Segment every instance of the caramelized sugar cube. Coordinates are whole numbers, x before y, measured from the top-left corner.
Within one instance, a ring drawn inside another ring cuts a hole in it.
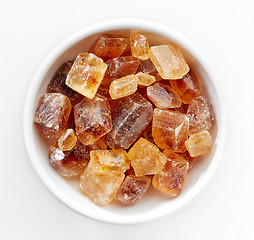
[[[180,107],[182,103],[180,98],[179,98],[177,94],[175,94],[169,86],[161,84],[162,83],[157,83],[152,86],[147,87],[147,95],[151,101],[155,104],[156,107],[162,109],[175,108]]]
[[[53,138],[57,139],[64,133],[66,126],[72,107],[69,98],[64,95],[60,93],[46,93],[40,97],[35,113],[33,120],[36,128],[40,135],[46,138]]]
[[[159,46],[154,46],[150,48],[149,54],[150,58],[160,75],[163,79],[179,79],[189,72],[189,67],[185,61],[183,56],[182,54],[175,46],[171,45],[161,45]]]
[[[97,94],[93,99],[84,98],[83,100],[74,107],[74,116],[75,120],[76,132],[78,139],[85,145],[89,145],[94,143],[100,138],[104,135],[108,133],[112,128],[112,124],[111,117],[110,108],[108,99],[104,97]]]
[[[172,197],[176,197],[179,196],[182,190],[187,172],[188,170],[189,164],[188,162],[184,160],[184,158],[179,155],[168,150],[165,150],[164,153],[167,157],[167,161],[163,168],[158,174],[154,175],[154,176],[152,180],[152,185],[158,190]]]
[[[121,56],[121,55],[127,47],[128,43],[128,39],[121,35],[113,34],[103,34],[97,39],[90,49],[89,52],[93,53],[97,56],[103,59],[103,60],[107,60],[113,58]]]
[[[68,74],[74,62],[75,61],[71,60],[64,63],[60,67],[56,72],[55,74],[49,83],[47,87],[47,92],[50,93],[61,93],[69,98],[71,102],[72,106],[74,106],[80,101],[83,99],[83,96],[80,94],[76,92],[66,85],[65,82]]]
[[[135,93],[131,95],[120,99],[110,101],[111,108],[112,124],[112,131],[107,134],[105,138],[108,146],[112,149],[117,149],[121,148],[126,149],[135,141],[145,128],[151,120],[153,112],[152,104],[149,102],[138,93]]]
[[[124,77],[114,80],[111,84],[109,90],[110,95],[112,99],[116,99],[124,97],[132,94],[136,92],[138,84],[138,77],[137,77],[134,75],[130,75],[125,77]]]
[[[146,192],[150,184],[151,180],[149,177],[145,176],[138,176],[128,175],[124,180],[122,184],[115,197],[116,200],[124,204],[131,205],[133,205],[137,203],[143,196]]]
[[[203,96],[200,96],[191,101],[188,108],[187,113],[189,116],[190,121],[189,128],[189,133],[191,134],[196,133],[207,130],[208,131],[212,126],[212,124],[214,120],[214,116],[213,109],[211,105],[207,99]]]
[[[211,152],[212,141],[212,137],[208,131],[205,131],[197,133],[191,135],[187,141],[185,143],[187,149],[191,157],[195,157],[206,154],[210,152]]]
[[[97,204],[101,205],[105,205],[111,201],[113,200],[123,181],[125,176],[123,173],[115,173],[99,174],[95,173],[88,167],[87,167],[81,176],[80,181],[80,187],[85,193],[87,195]]]
[[[147,38],[143,35],[139,33],[135,32],[132,32],[130,35],[130,44],[132,56],[136,57],[140,59],[144,60],[149,58],[149,44]]]
[[[153,117],[152,134],[155,142],[159,148],[165,149],[169,149],[175,152],[183,152],[186,150],[185,146],[185,142],[188,138],[189,126],[189,120],[188,115],[181,113],[168,110],[161,110],[157,108],[154,110]]]
[[[192,168],[195,163],[197,159],[197,157],[191,157],[188,151],[184,151],[186,152],[180,154],[189,164],[188,172],[191,168]]]
[[[159,172],[163,167],[167,160],[166,156],[162,153],[160,151],[157,146],[151,143],[147,140],[143,138],[140,138],[129,151],[128,154],[130,161],[131,159],[131,164],[135,172],[135,175],[140,176],[144,175],[155,174]]]
[[[139,67],[137,71],[138,72],[145,73],[143,74],[154,76],[157,82],[158,81],[162,80],[162,79],[160,75],[156,69],[154,65],[150,59],[146,59],[148,60],[141,61]]]
[[[176,80],[170,80],[170,83],[172,88],[181,98],[183,102],[183,103],[188,104],[195,98],[200,94],[200,86],[197,78],[195,74],[191,71],[190,71],[180,79]]]
[[[143,72],[140,72],[135,75],[138,77],[138,85],[144,86],[148,86],[155,82],[156,80],[154,76],[142,73]]]
[[[59,148],[63,151],[68,151],[72,150],[76,143],[77,139],[75,133],[73,129],[67,129],[63,135],[58,139],[58,144]]]
[[[50,161],[53,166],[62,176],[69,177],[80,175],[85,169],[89,161],[89,152],[87,148],[82,143],[78,142],[75,147],[73,151],[62,151],[59,147],[57,141],[55,144],[50,147],[48,156]]]
[[[87,97],[91,99],[94,98],[95,95],[100,85],[105,73],[107,68],[107,64],[104,63],[102,59],[91,53],[82,53],[77,56],[73,65],[66,79],[66,85],[67,85],[74,90]]]
[[[117,79],[130,75],[135,74],[139,66],[139,61],[137,58],[130,56],[123,56],[125,57],[120,57],[111,59],[107,61],[106,62],[106,63],[108,66],[107,70],[105,74],[104,78],[102,82],[103,85],[110,85],[113,80]]]
[[[128,158],[127,153],[123,150],[119,149],[117,150],[94,150],[90,152],[90,160],[89,167],[93,172],[94,173],[102,174],[115,172],[116,173],[123,173],[128,169],[130,168],[130,161]]]

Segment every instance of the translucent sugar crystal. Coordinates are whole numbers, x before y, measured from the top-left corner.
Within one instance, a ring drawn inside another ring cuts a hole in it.
[[[49,83],[47,87],[47,92],[52,93],[61,93],[69,98],[71,102],[72,106],[74,106],[80,101],[83,99],[83,96],[80,94],[76,92],[66,85],[65,82],[68,74],[74,62],[75,61],[71,60],[64,63],[60,67],[56,72],[55,74]]]
[[[89,149],[92,150],[107,150],[107,146],[104,139],[102,138],[99,139],[94,143],[90,145],[88,145]]]
[[[105,205],[111,201],[113,200],[123,181],[125,176],[123,173],[115,173],[99,174],[95,173],[88,167],[87,167],[81,176],[80,181],[80,187],[85,193],[87,195],[96,203],[100,205]]]
[[[87,97],[91,99],[94,97],[100,85],[105,73],[107,68],[107,64],[104,63],[102,59],[91,53],[82,53],[77,56],[73,65],[66,79],[66,85],[67,85],[74,90]]]
[[[138,84],[142,86],[148,86],[155,82],[156,80],[154,76],[142,73],[143,72],[140,72],[135,75],[138,77]]]
[[[103,60],[107,60],[113,58],[121,56],[121,55],[124,51],[126,48],[128,44],[128,39],[121,35],[113,34],[103,34],[98,38],[92,46],[89,51],[90,52],[94,53],[95,55],[103,59]]]
[[[130,56],[123,56],[125,57],[120,57],[111,59],[105,62],[107,63],[108,67],[103,80],[102,83],[104,85],[110,85],[113,80],[127,76],[133,74],[135,74],[139,66],[139,61],[137,58]]]
[[[188,115],[182,113],[166,110],[161,110],[157,108],[154,110],[153,117],[152,134],[155,142],[159,148],[165,149],[169,149],[175,152],[183,152],[186,150],[185,145],[185,141],[188,139],[189,121]]]
[[[133,205],[137,203],[143,196],[146,192],[150,184],[151,180],[149,177],[143,176],[138,176],[128,175],[124,180],[122,184],[115,197],[116,200],[124,204],[131,205]]]
[[[163,79],[179,79],[189,72],[189,67],[185,61],[183,56],[182,54],[175,46],[171,45],[161,45],[159,46],[154,46],[150,48],[149,55],[153,63],[160,75]]]
[[[150,100],[154,103],[156,107],[162,109],[175,108],[180,107],[182,103],[180,98],[175,94],[169,86],[161,84],[162,83],[157,83],[152,86],[147,87],[147,94]]]
[[[55,144],[50,147],[48,156],[51,163],[58,172],[62,175],[66,177],[70,177],[74,176],[79,175],[84,171],[89,161],[89,152],[87,148],[82,143],[78,142],[74,148],[73,151],[62,151],[59,147],[57,141]]]
[[[187,113],[189,116],[190,121],[189,130],[190,134],[200,132],[205,130],[209,130],[212,126],[214,120],[214,116],[213,109],[211,105],[207,99],[203,96],[200,96],[191,101],[188,108]]]
[[[210,152],[211,152],[212,142],[212,137],[208,131],[205,131],[197,133],[191,135],[187,141],[185,143],[187,149],[191,157],[194,157],[206,154]]]
[[[158,81],[162,80],[161,76],[160,75],[156,69],[154,65],[150,59],[146,59],[148,60],[141,61],[138,69],[137,72],[141,72],[145,74],[150,75],[155,77],[156,81]]]
[[[151,143],[147,140],[143,138],[140,138],[129,151],[128,154],[130,161],[131,159],[131,164],[135,172],[135,175],[140,176],[144,175],[155,174],[159,172],[163,167],[167,160],[166,156],[162,153],[160,151],[157,146]]]
[[[100,138],[104,135],[108,133],[112,128],[112,124],[111,117],[110,108],[108,99],[100,95],[96,95],[93,99],[84,98],[83,100],[74,107],[74,116],[75,120],[76,132],[78,139],[85,145],[89,145],[94,143]]]
[[[130,35],[130,44],[132,56],[136,57],[140,59],[144,60],[149,58],[149,44],[147,38],[143,35],[139,33],[135,32],[132,32]]]
[[[195,163],[197,159],[197,157],[191,157],[188,151],[183,152],[185,153],[180,153],[180,154],[189,164],[188,172],[191,168],[192,168]]]
[[[128,169],[130,168],[130,162],[128,158],[127,153],[123,150],[120,149],[116,150],[94,150],[90,152],[90,159],[89,168],[95,173],[101,174],[105,173],[109,173],[113,172],[118,173],[123,173]]]
[[[112,149],[116,149],[121,148],[126,149],[135,141],[145,128],[152,119],[153,111],[152,104],[149,102],[138,93],[135,93],[131,95],[120,99],[110,101],[112,102],[109,104],[111,105],[112,121],[112,131],[107,134],[105,138],[108,146]]]
[[[190,103],[192,99],[196,98],[200,93],[200,86],[197,78],[195,74],[191,71],[190,71],[180,79],[176,80],[171,80],[170,83],[172,88],[181,98],[183,102],[183,103],[188,104]]]
[[[158,190],[172,197],[176,197],[181,193],[187,172],[188,170],[189,164],[188,162],[184,160],[184,158],[177,154],[169,151],[170,150],[165,150],[164,153],[167,157],[167,161],[162,170],[158,174],[154,175],[152,182],[152,185]]]
[[[112,99],[116,99],[124,97],[132,94],[136,92],[139,80],[137,76],[133,75],[129,75],[129,76],[124,77],[114,80],[111,84],[109,90],[110,95]]]
[[[69,98],[64,95],[60,93],[46,93],[40,97],[35,113],[34,118],[34,123],[36,128],[40,135],[46,138],[53,138],[57,139],[64,133],[66,126],[72,107]]]
[[[73,129],[67,129],[63,135],[58,139],[58,144],[59,148],[63,151],[68,151],[72,150],[76,143],[77,139],[75,133]]]

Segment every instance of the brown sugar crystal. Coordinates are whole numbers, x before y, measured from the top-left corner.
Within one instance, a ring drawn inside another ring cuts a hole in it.
[[[84,96],[91,99],[94,98],[95,95],[100,85],[106,71],[107,67],[107,66],[103,61],[102,59],[91,53],[82,53],[77,56],[73,65],[66,79],[66,85],[78,92]]]
[[[136,57],[140,59],[144,60],[149,58],[149,44],[147,38],[143,35],[137,32],[132,32],[130,35],[130,44],[132,56]]]
[[[85,145],[89,145],[94,143],[100,138],[106,134],[112,129],[112,125],[110,108],[108,99],[103,96],[97,95],[92,99],[85,98],[81,102],[76,105],[74,109],[74,116],[75,120],[76,132],[78,139]]]
[[[89,52],[93,53],[104,60],[106,60],[121,56],[121,55],[125,50],[128,44],[128,39],[121,35],[113,34],[103,34],[97,39],[90,49]]]
[[[185,146],[185,142],[188,138],[189,126],[189,120],[188,115],[182,113],[166,110],[162,110],[157,108],[154,110],[153,117],[152,134],[155,142],[157,146],[163,149],[169,149],[175,152],[183,152],[186,150]]]
[[[67,129],[63,135],[58,139],[58,144],[59,148],[63,151],[68,151],[72,150],[76,143],[77,139],[75,133],[73,129]]]
[[[150,59],[145,60],[141,61],[139,67],[137,71],[138,73],[140,72],[144,74],[154,76],[157,82],[158,81],[162,80],[162,79],[159,73],[156,69],[154,65]]]
[[[128,175],[123,182],[115,197],[116,200],[124,204],[131,205],[133,205],[137,203],[143,196],[146,192],[150,184],[151,180],[149,177],[145,176],[140,176]]]
[[[188,170],[189,164],[188,162],[184,160],[184,158],[179,155],[168,150],[165,150],[164,153],[167,158],[167,161],[163,168],[158,174],[154,175],[152,182],[152,185],[158,190],[172,197],[176,197],[179,196],[182,190],[186,175]]]
[[[156,80],[154,76],[142,73],[143,72],[140,72],[135,75],[138,77],[138,85],[143,86],[148,86],[155,82]]]
[[[34,117],[34,123],[36,128],[40,135],[46,138],[52,138],[56,139],[60,137],[64,133],[65,129],[72,107],[69,98],[60,93],[47,93],[42,95],[38,102]]]

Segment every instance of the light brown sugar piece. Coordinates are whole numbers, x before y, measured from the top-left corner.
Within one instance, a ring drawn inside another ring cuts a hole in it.
[[[147,95],[151,101],[155,104],[156,107],[162,109],[177,108],[181,106],[182,102],[181,100],[176,93],[174,93],[170,87],[166,85],[164,85],[160,83],[157,83],[152,86],[147,87]]]
[[[133,205],[140,201],[143,196],[146,192],[150,184],[151,180],[149,177],[145,176],[140,176],[128,175],[123,182],[115,197],[116,200],[123,204],[129,205]]]
[[[184,158],[179,155],[168,150],[165,150],[164,153],[167,158],[167,161],[163,168],[158,174],[154,175],[153,179],[152,180],[152,185],[158,190],[172,197],[176,197],[179,196],[182,190],[187,172],[188,170],[189,164],[188,162],[184,160]]]
[[[119,79],[114,80],[110,85],[109,92],[112,99],[116,99],[131,95],[132,94],[136,92],[139,80],[137,76],[133,75],[128,75],[130,76],[123,77]]]
[[[96,204],[101,205],[105,205],[113,200],[123,181],[125,176],[123,173],[114,173],[100,174],[94,173],[88,166],[83,173],[80,178],[80,188],[84,191],[86,195],[92,199]]]
[[[65,133],[58,139],[58,144],[59,148],[63,151],[69,151],[73,149],[76,143],[77,139],[75,133],[73,129],[66,129]]]
[[[80,54],[76,57],[75,61],[66,79],[66,85],[70,87],[70,88],[88,98],[93,99],[101,83],[107,69],[107,64],[104,63],[102,59],[91,53],[89,53],[85,52]]]
[[[154,46],[150,48],[149,53],[150,58],[158,72],[163,79],[180,79],[186,74],[189,72],[189,67],[184,59],[183,55],[182,54],[179,49],[172,45],[161,45],[157,46]]]
[[[158,173],[163,167],[166,162],[167,158],[166,157],[163,153],[161,153],[157,146],[151,143],[147,140],[143,138],[140,138],[133,146],[129,151],[128,154],[129,158],[131,161],[131,165],[135,171],[135,175],[138,176],[154,174]]]
[[[180,79],[176,80],[170,80],[170,83],[172,88],[181,98],[183,102],[183,103],[188,104],[195,98],[199,95],[200,95],[200,85],[196,76],[192,71],[190,71]]]
[[[189,120],[188,115],[181,113],[168,110],[163,110],[156,108],[154,111],[153,116],[152,135],[156,144],[159,148],[171,150],[175,152],[184,152],[186,149],[185,142],[188,138],[189,126]]]
[[[94,150],[90,152],[90,160],[89,167],[93,172],[94,173],[102,174],[115,172],[116,173],[123,173],[130,168],[130,161],[128,158],[127,153],[123,150],[120,149],[116,150]]]
[[[72,107],[69,98],[64,95],[60,93],[46,93],[40,97],[35,113],[33,121],[36,128],[39,134],[45,138],[52,138],[57,139],[64,133]]]
[[[112,149],[117,149],[121,148],[124,149],[128,149],[131,144],[139,137],[142,132],[152,119],[153,111],[152,104],[139,94],[139,93],[135,93],[129,96],[115,100],[110,101],[111,112],[112,120],[112,129],[105,137],[106,142],[108,146]]]
[[[140,59],[145,60],[149,58],[149,43],[147,38],[143,35],[137,32],[132,32],[130,35],[130,44],[132,56],[133,56]]]
[[[143,86],[149,86],[155,82],[156,80],[154,76],[147,74],[145,74],[141,72],[137,73],[136,75],[138,78],[138,85]]]
[[[108,99],[103,96],[97,95],[92,99],[85,98],[74,107],[74,113],[76,132],[78,139],[85,145],[90,145],[94,143],[107,133],[111,131],[112,127],[111,115],[109,103]]]
[[[94,43],[91,47],[89,51],[91,53],[93,53],[104,60],[106,60],[121,56],[121,55],[125,50],[127,47],[128,43],[128,39],[125,37],[121,35],[117,34],[102,34]]]
[[[212,137],[208,131],[205,131],[197,133],[191,135],[187,141],[185,143],[187,150],[189,153],[191,157],[195,157],[206,154],[211,152],[212,142]]]

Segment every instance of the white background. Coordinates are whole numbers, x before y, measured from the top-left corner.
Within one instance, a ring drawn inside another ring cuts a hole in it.
[[[253,154],[254,112],[254,76],[253,72],[254,36],[254,6],[252,0],[215,0],[211,1],[197,0],[153,0],[136,0],[122,1],[104,0],[90,1],[45,0],[41,1],[31,0],[0,0],[0,74],[1,88],[0,92],[1,126],[0,144],[1,148],[0,179],[0,239],[37,239],[160,239],[164,238],[169,239],[254,239],[254,159]],[[105,20],[124,17],[132,17],[153,20],[167,25],[179,31],[196,43],[215,64],[224,84],[229,104],[230,135],[223,164],[213,184],[195,203],[175,215],[162,218],[146,224],[124,226],[105,224],[88,219],[74,212],[62,204],[50,193],[32,168],[25,149],[22,130],[22,119],[25,96],[33,75],[40,64],[53,48],[66,37],[83,27]]]

